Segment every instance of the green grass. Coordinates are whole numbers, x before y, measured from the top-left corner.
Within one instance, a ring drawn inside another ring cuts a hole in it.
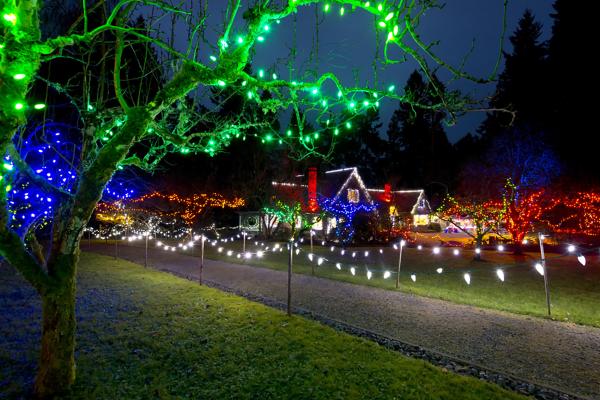
[[[533,268],[539,254],[527,254],[517,257],[509,253],[484,252],[484,261],[474,261],[471,252],[464,252],[459,256],[452,255],[452,249],[443,247],[441,255],[433,255],[430,249],[405,248],[403,255],[401,278],[401,290],[419,295],[487,308],[541,317],[547,317],[547,312],[543,278]],[[550,254],[548,258],[548,271],[553,319],[600,327],[600,260],[597,255],[587,256],[587,264],[584,268],[578,263],[575,256],[559,256]],[[379,254],[379,248],[349,248],[343,258],[337,249],[332,254],[328,247],[314,246],[314,253],[328,259],[321,267],[315,267],[317,276],[359,284],[394,290],[399,253],[391,248],[384,248],[384,254]],[[262,259],[240,260],[216,251],[217,247],[206,246],[207,258],[217,259],[280,270],[287,270],[287,254],[267,252]],[[303,252],[294,259],[294,272],[302,274],[311,274],[311,263],[307,258],[308,246],[303,246]],[[226,248],[241,251],[241,242],[223,244]],[[496,275],[497,268],[502,268],[505,274],[505,282],[501,282]],[[462,277],[466,271],[471,274],[471,285],[467,285]],[[391,278],[383,280],[382,276],[385,269],[393,272]],[[366,268],[373,270],[373,277],[370,281],[366,277]],[[371,251],[367,263],[362,255],[365,249]],[[335,267],[335,262],[341,262],[344,270],[338,271]],[[356,266],[356,276],[351,276],[349,266]],[[254,242],[249,242],[248,250],[255,251]],[[354,260],[347,254],[357,251],[357,256]],[[441,275],[435,271],[438,267],[445,269]],[[410,274],[416,274],[416,283],[410,279]]]
[[[177,398],[212,399],[519,399],[518,395],[482,381],[453,374],[421,361],[407,358],[367,341],[344,334],[300,317],[291,317],[262,305],[160,272],[145,269],[135,264],[98,255],[84,254],[80,264],[78,279],[77,379],[69,399],[173,399]],[[0,383],[12,382],[8,389],[0,387],[10,397],[18,397],[18,382],[29,382],[20,375],[34,373],[29,366],[36,352],[39,324],[39,303],[32,291],[12,269],[0,264],[0,312],[7,320],[0,327],[0,376],[9,377]]]

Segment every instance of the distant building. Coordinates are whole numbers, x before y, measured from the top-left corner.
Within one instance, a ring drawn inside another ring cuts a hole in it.
[[[309,168],[307,176],[299,175],[292,182],[272,182],[275,198],[291,204],[298,201],[302,206],[307,218],[322,213],[321,205],[326,198],[328,204],[363,204],[377,206],[370,212],[383,213],[389,216],[393,227],[399,227],[406,224],[416,227],[428,225],[430,221],[431,208],[422,189],[408,190],[392,190],[391,185],[387,184],[382,188],[367,188],[356,167],[327,171],[319,176],[315,168]],[[240,213],[240,227],[245,230],[252,231],[262,231],[266,224],[273,223],[272,217],[265,215],[261,215],[257,212]],[[313,230],[328,234],[336,225],[336,218],[326,218],[313,225]],[[263,223],[256,223],[260,218]]]

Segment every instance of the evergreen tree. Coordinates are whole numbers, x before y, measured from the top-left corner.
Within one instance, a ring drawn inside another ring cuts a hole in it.
[[[496,111],[488,114],[480,129],[486,141],[490,142],[503,131],[515,127],[524,131],[535,133],[544,129],[544,120],[547,116],[546,99],[544,92],[544,78],[546,46],[539,41],[542,28],[541,24],[535,21],[534,16],[530,10],[526,10],[510,40],[513,48],[511,53],[505,53],[505,68],[499,78],[496,91],[490,103],[491,108],[509,110],[514,112],[514,116],[504,111]]]
[[[335,152],[331,159],[331,163],[337,167],[357,167],[364,180],[370,185],[377,185],[382,183],[383,177],[383,157],[385,149],[384,142],[379,134],[380,129],[382,125],[380,121],[379,110],[372,106],[368,110],[360,114],[356,114],[350,115],[351,111],[346,112],[342,119],[347,119],[351,117],[350,125],[347,129],[350,130],[341,132],[335,148]]]
[[[549,42],[547,90],[547,96],[550,101],[547,116],[551,123],[551,132],[553,145],[564,164],[571,182],[577,182],[579,186],[589,188],[589,184],[600,185],[600,168],[597,162],[597,152],[600,147],[600,141],[595,122],[595,113],[592,109],[593,101],[586,100],[582,90],[598,86],[598,75],[587,71],[573,51],[574,46],[589,37],[589,33],[583,31],[590,25],[585,21],[586,15],[576,1],[556,0],[553,6],[556,13],[551,14],[553,19],[552,36]]]
[[[443,125],[445,114],[428,108],[439,101],[444,88],[442,84],[434,78],[434,84],[426,84],[418,72],[414,71],[410,76],[404,89],[405,93],[416,105],[400,104],[399,108],[394,112],[388,128],[387,157],[393,170],[387,175],[400,177],[397,181],[392,183],[413,187],[422,187],[432,182],[448,182],[452,174],[449,161],[452,157],[452,147],[447,138]]]

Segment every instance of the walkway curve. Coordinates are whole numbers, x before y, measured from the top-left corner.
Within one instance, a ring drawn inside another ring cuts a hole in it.
[[[579,396],[600,400],[600,329],[485,309],[398,292],[305,275],[293,275],[293,305],[326,317],[336,320],[404,342],[412,344],[487,368]],[[287,273],[279,271],[206,259],[203,278],[234,290],[283,302],[286,298]],[[169,271],[182,276],[198,278],[199,258],[149,248],[149,265],[154,268]],[[143,264],[144,248],[132,246],[119,246],[119,257]],[[114,245],[93,244],[91,248],[85,245],[81,249],[114,256]]]

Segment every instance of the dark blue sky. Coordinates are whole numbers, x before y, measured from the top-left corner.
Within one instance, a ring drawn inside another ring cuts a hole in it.
[[[301,7],[297,14],[296,47],[298,51],[296,61],[297,72],[293,78],[297,80],[310,79],[308,71],[315,70],[319,73],[330,71],[335,73],[345,85],[353,85],[357,80],[360,85],[370,86],[374,84],[373,62],[377,40],[373,17],[360,10],[340,16],[336,5],[318,27],[318,60],[311,56],[317,36],[315,25],[315,6]],[[432,9],[423,17],[419,32],[425,41],[441,40],[435,50],[441,58],[454,65],[459,65],[475,40],[474,49],[466,64],[466,71],[477,76],[488,77],[496,63],[502,26],[503,0],[449,0],[442,10]],[[255,71],[261,68],[277,73],[280,78],[290,78],[286,65],[288,53],[294,42],[294,28],[293,17],[288,17],[279,24],[273,24],[264,43],[257,43],[253,66]],[[531,9],[539,22],[544,26],[543,41],[549,37],[552,22],[550,16],[553,0],[511,0],[509,4],[505,50],[510,51],[509,37],[526,8]],[[403,87],[409,75],[417,66],[412,62],[388,66],[380,66],[377,71],[379,88],[394,84],[398,89]],[[474,132],[485,115],[481,111],[461,117],[455,125],[447,128],[448,137],[453,143],[468,132]],[[208,43],[216,44],[222,30],[222,17],[226,0],[211,1],[209,3],[209,24],[212,28],[205,35]],[[480,99],[492,94],[496,84],[476,85],[461,80],[448,85],[453,89],[457,88]],[[385,100],[381,103],[382,135],[384,135],[392,112],[398,104],[390,100]],[[180,26],[176,31],[177,46],[183,50],[187,47],[187,26]],[[214,50],[202,51],[201,58],[210,64],[208,57]],[[438,75],[446,81],[450,76],[441,71]],[[322,5],[318,5],[319,17],[323,16]],[[386,40],[383,32],[379,42]],[[289,117],[283,117],[284,125]],[[234,26],[234,31],[243,27]]]
[[[424,39],[441,40],[436,52],[447,61],[457,66],[469,51],[475,39],[475,48],[466,65],[466,70],[474,75],[488,77],[497,60],[502,24],[503,2],[499,0],[455,0],[448,2],[443,10],[430,10],[423,21],[420,31]],[[373,76],[372,62],[374,57],[376,39],[372,17],[358,11],[341,18],[337,12],[331,12],[319,27],[319,73],[332,70],[347,83],[352,83],[355,73],[359,72],[361,83],[367,84],[372,82]],[[505,49],[510,50],[509,37],[526,8],[532,9],[536,17],[544,26],[544,41],[548,38],[551,28],[550,14],[552,2],[547,0],[514,0],[509,3]],[[270,66],[274,63],[273,54],[288,54],[286,49],[292,42],[292,30],[288,20],[275,27],[274,33],[257,51],[255,65]],[[298,14],[298,60],[306,60],[313,43],[315,18],[314,9],[310,8]],[[485,114],[477,112],[465,115],[453,126],[447,128],[448,136],[452,143],[470,131],[475,131]],[[413,62],[406,65],[394,65],[379,71],[380,83],[394,83],[399,88],[403,87],[409,74],[417,67]],[[453,86],[474,94],[478,99],[493,93],[496,84],[481,86],[462,81]],[[397,103],[387,99],[381,105],[382,135],[386,131],[389,119]],[[280,76],[285,76],[285,69],[280,68]]]

